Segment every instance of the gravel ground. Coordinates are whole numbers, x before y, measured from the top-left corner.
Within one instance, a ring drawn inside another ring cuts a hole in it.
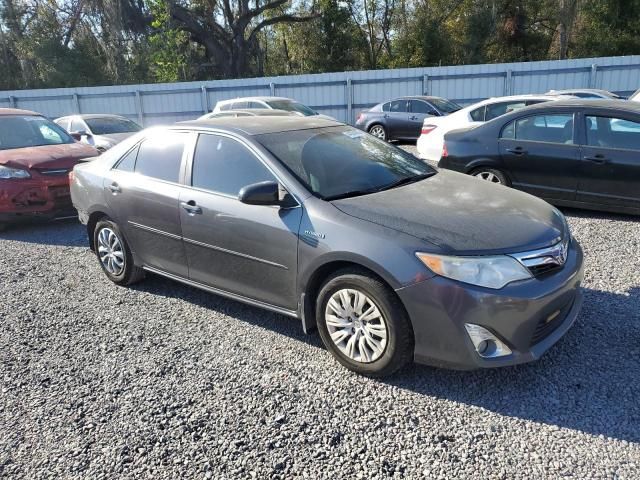
[[[535,364],[489,371],[459,372],[414,366],[385,381],[366,379],[342,369],[322,347],[317,334],[305,337],[298,322],[152,276],[133,288],[120,288],[108,282],[88,248],[82,226],[74,222],[15,228],[0,235],[0,364],[0,478],[333,478],[581,478],[639,479],[640,471],[640,219],[567,210],[570,225],[586,252],[585,306],[579,320],[565,338]]]

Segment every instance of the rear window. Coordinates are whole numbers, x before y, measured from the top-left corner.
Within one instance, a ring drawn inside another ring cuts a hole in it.
[[[141,130],[141,127],[132,121],[124,118],[103,117],[101,118],[93,118],[85,119],[85,121],[91,130],[93,134],[102,135],[137,132]]]
[[[73,139],[63,128],[51,121],[41,116],[25,116],[0,116],[0,150],[50,145],[69,144],[74,143]]]

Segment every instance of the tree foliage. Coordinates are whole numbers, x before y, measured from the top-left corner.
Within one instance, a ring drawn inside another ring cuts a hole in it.
[[[640,0],[3,0],[0,4],[0,89],[55,87],[166,81],[176,81],[367,69],[541,60],[640,53]]]

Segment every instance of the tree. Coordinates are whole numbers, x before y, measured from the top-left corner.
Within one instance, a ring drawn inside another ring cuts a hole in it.
[[[306,22],[316,17],[314,13],[306,15],[294,15],[286,11],[289,0],[271,0],[261,5],[258,0],[252,8],[247,0],[237,0],[232,4],[231,0],[198,0],[189,3],[185,0],[166,0],[171,16],[179,28],[189,33],[192,40],[203,47],[207,58],[221,76],[227,78],[238,78],[262,73],[257,58],[260,54],[258,43],[258,34],[268,27],[285,23]],[[250,59],[254,59],[253,65]]]

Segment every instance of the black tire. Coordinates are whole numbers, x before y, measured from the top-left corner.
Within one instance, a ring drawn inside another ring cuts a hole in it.
[[[471,175],[479,179],[486,181],[491,181],[491,183],[499,184],[510,187],[511,183],[507,175],[500,170],[493,168],[480,167],[473,170],[470,174]]]
[[[131,250],[125,238],[121,232],[117,224],[106,217],[97,222],[93,233],[95,253],[99,263],[106,276],[113,282],[119,285],[124,286],[138,282],[144,278],[145,274],[143,269],[135,265],[131,254]],[[99,237],[101,232],[106,229],[114,233],[120,243],[124,264],[119,270],[112,273],[101,259],[100,252],[100,244]]]
[[[371,125],[368,129],[368,133],[384,141],[388,141],[389,139],[387,134],[386,129],[383,125],[379,124],[373,124],[375,125]]]
[[[414,339],[411,325],[404,308],[394,292],[381,280],[365,271],[355,268],[351,268],[338,271],[328,278],[320,290],[316,302],[316,322],[322,341],[326,347],[343,366],[357,373],[372,377],[384,377],[392,374],[400,369],[412,360],[414,348]],[[368,362],[356,361],[345,354],[331,338],[325,315],[328,302],[334,294],[346,288],[359,291],[371,299],[382,315],[386,328],[387,340],[383,353],[375,360]]]

